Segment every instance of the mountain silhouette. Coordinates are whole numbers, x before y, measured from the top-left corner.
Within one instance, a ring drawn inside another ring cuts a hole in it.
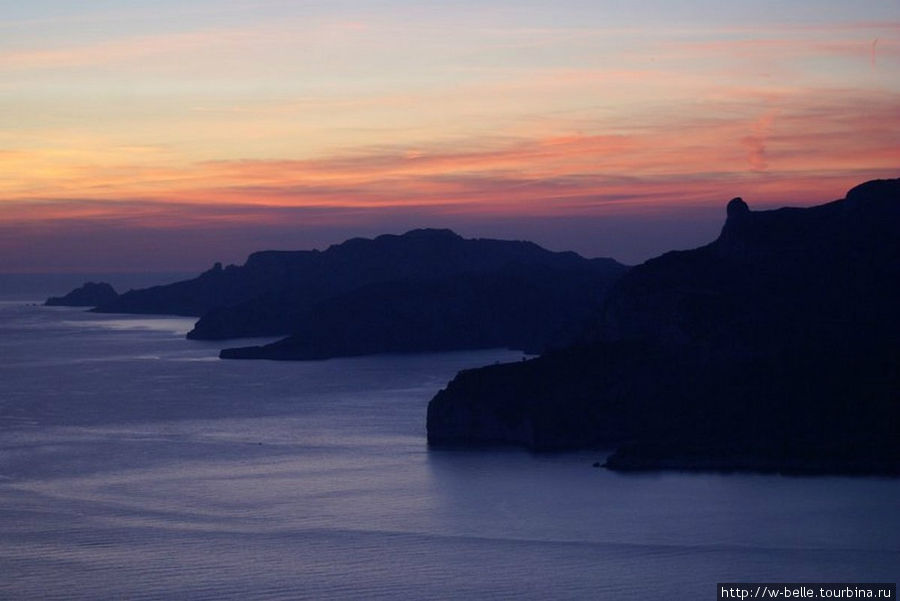
[[[726,222],[717,240],[698,249],[666,253],[630,270],[610,291],[598,318],[577,345],[525,362],[462,372],[428,405],[428,435],[430,444],[511,443],[537,449],[616,448],[607,465],[615,469],[745,469],[791,471],[900,473],[900,317],[900,180],[878,180],[855,187],[843,199],[815,207],[753,211],[739,198],[728,203]]]
[[[268,346],[227,349],[221,355],[226,358],[313,359],[385,352],[409,352],[498,347],[537,351],[571,342],[598,309],[605,291],[628,268],[610,259],[586,259],[572,252],[550,252],[530,242],[463,238],[450,230],[422,229],[399,235],[383,235],[373,239],[355,238],[321,251],[265,251],[252,254],[243,266],[217,266],[192,280],[127,292],[93,310],[100,312],[181,314],[201,316],[188,338],[210,340],[285,335],[289,338]]]
[[[105,282],[87,282],[80,287],[70,292],[62,297],[51,297],[46,300],[44,304],[48,306],[94,307],[114,301],[119,296],[112,286]]]

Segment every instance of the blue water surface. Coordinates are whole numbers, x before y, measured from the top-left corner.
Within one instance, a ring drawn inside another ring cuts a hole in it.
[[[900,560],[900,481],[891,479],[670,473],[622,475],[591,467],[602,453],[533,454],[513,449],[471,451],[429,450],[424,439],[427,401],[460,369],[522,358],[520,353],[503,350],[414,355],[388,355],[314,362],[218,361],[220,344],[185,340],[191,318],[91,314],[79,309],[42,307],[20,299],[0,302],[0,599],[516,599],[714,599],[717,581],[896,581]]]

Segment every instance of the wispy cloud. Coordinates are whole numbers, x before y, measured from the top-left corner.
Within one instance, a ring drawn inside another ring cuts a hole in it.
[[[820,19],[728,20],[729,8],[704,23],[660,13],[644,23],[602,3],[547,5],[530,12],[513,3],[416,8],[405,2],[380,3],[378,9],[337,11],[327,5],[261,0],[204,1],[175,7],[124,6],[103,13],[72,7],[47,15],[26,5],[0,27],[0,208],[4,224],[59,229],[85,223],[176,230],[314,224],[327,226],[414,215],[419,219],[511,218],[545,220],[671,213],[719,204],[724,196],[740,194],[759,203],[814,202],[869,177],[895,176],[900,164],[900,22],[882,17],[884,9],[838,10]],[[791,5],[792,16],[812,12]],[[14,228],[7,228],[7,240],[19,239]]]
[[[227,43],[238,43],[249,36],[247,32],[237,30],[213,31],[134,36],[72,46],[15,50],[0,53],[0,71],[17,70],[52,69],[127,63],[134,60],[152,56],[177,54],[194,51],[200,48]]]
[[[230,216],[229,207],[260,207],[261,220],[266,207],[311,207],[339,209],[431,207],[436,214],[448,211],[477,213],[550,215],[578,211],[639,211],[715,201],[739,184],[765,192],[761,200],[776,202],[779,188],[785,193],[799,181],[846,182],[891,174],[900,166],[898,93],[865,94],[848,90],[773,96],[761,113],[756,102],[742,102],[742,93],[722,94],[711,105],[710,116],[633,126],[620,133],[513,137],[419,146],[388,146],[361,148],[352,153],[314,159],[204,161],[182,166],[142,164],[55,164],[51,158],[15,151],[3,192],[7,200],[0,205],[12,219],[109,217],[120,214],[143,221],[191,214],[184,207],[195,206]],[[15,184],[12,175],[28,164],[37,164],[26,184]],[[69,199],[80,196],[95,199],[83,205]],[[124,204],[121,198],[141,198]],[[136,148],[137,155],[153,149]]]

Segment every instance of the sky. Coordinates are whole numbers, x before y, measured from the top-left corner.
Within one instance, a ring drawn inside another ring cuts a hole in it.
[[[450,227],[465,236],[531,239],[549,248],[636,263],[670,249],[697,247],[718,235],[728,199],[741,195],[753,209],[811,205],[839,198],[851,187],[869,179],[900,176],[900,1],[560,0],[216,0],[0,0],[0,272],[200,271],[216,261],[239,264],[254,250],[322,248],[350,237],[400,232],[417,227]]]

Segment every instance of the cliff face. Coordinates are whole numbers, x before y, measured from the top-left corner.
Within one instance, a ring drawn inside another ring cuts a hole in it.
[[[898,252],[897,229],[900,218],[898,179],[865,183],[850,191],[845,199],[814,207],[754,212],[739,198],[728,203],[727,220],[718,239],[709,245],[690,251],[668,253],[634,268],[611,295],[594,335],[599,340],[651,339],[676,345],[688,345],[730,352],[768,349],[773,343],[773,337],[807,339],[812,336],[841,339],[856,335],[861,341],[876,335],[885,327],[897,327],[892,300],[897,294]]]
[[[628,268],[610,259],[589,260],[570,252],[554,253],[528,242],[479,239],[467,240],[450,231],[429,229],[368,239],[352,239],[323,251],[266,251],[252,254],[243,266],[216,267],[192,280],[130,292],[95,309],[102,312],[168,313],[202,316],[187,337],[197,339],[220,339],[291,334],[289,338],[271,346],[225,350],[223,358],[312,359],[383,352],[409,352],[507,346],[536,351],[571,340],[596,311],[607,288]]]
[[[606,281],[588,266],[570,269],[512,264],[498,270],[482,273],[467,273],[435,278],[420,278],[370,284],[315,304],[295,320],[292,336],[267,346],[226,349],[220,354],[222,358],[285,359],[319,359],[387,352],[409,352],[506,347],[541,353],[549,346],[562,346],[575,339],[579,331],[598,308]]]
[[[516,270],[521,272],[551,270],[557,275],[563,288],[572,280],[589,280],[589,295],[596,306],[606,289],[626,268],[610,259],[587,260],[573,253],[553,253],[529,242],[477,239],[467,241],[450,230],[413,230],[401,236],[385,235],[372,239],[353,239],[314,255],[302,256],[303,264],[284,267],[275,281],[279,284],[260,289],[258,294],[242,302],[222,303],[204,314],[188,337],[200,339],[222,339],[251,336],[291,334],[310,335],[310,327],[320,331],[316,324],[334,313],[328,304],[353,304],[352,297],[361,298],[364,288],[375,293],[379,301],[390,307],[403,303],[402,292],[426,296],[434,289],[454,278],[487,277]],[[270,265],[280,258],[270,253],[259,253],[249,259],[246,268]],[[359,301],[359,309],[371,313],[376,302],[368,304]],[[354,313],[345,313],[342,317],[353,320]],[[392,286],[397,292],[392,294],[388,291]]]
[[[815,207],[754,212],[739,198],[728,204],[727,220],[717,241],[695,250],[669,253],[631,269],[610,291],[600,317],[581,346],[515,365],[463,372],[432,400],[428,414],[428,433],[431,444],[512,443],[538,449],[618,446],[608,465],[621,469],[657,468],[775,469],[798,471],[845,471],[900,472],[900,440],[893,425],[900,422],[900,318],[900,180],[869,182],[850,191],[845,199]]]

